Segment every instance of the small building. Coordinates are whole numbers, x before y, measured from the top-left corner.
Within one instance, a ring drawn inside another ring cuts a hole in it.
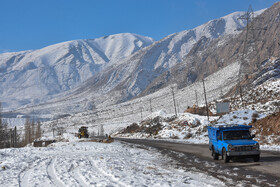
[[[55,140],[36,140],[33,142],[33,146],[36,147],[46,147],[51,144],[55,142]]]

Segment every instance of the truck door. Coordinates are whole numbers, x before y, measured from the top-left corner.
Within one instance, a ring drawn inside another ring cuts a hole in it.
[[[218,153],[221,154],[222,154],[223,143],[222,140],[223,140],[222,137],[223,139],[222,134],[223,134],[222,131],[219,131],[219,133],[217,137],[217,142],[218,148],[217,146],[218,150]]]

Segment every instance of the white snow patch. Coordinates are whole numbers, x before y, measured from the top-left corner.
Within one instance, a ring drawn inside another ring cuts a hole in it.
[[[141,149],[137,148],[132,145],[115,142],[116,143],[106,144],[90,142],[74,142],[70,143],[57,143],[45,148],[39,148],[29,147],[14,149],[0,149],[0,167],[5,166],[6,169],[0,169],[0,183],[9,186],[21,186],[25,187],[30,186],[119,186],[226,186],[223,182],[206,174],[193,171],[186,171],[182,169],[175,169],[174,165],[169,158],[163,157],[158,153],[152,149]]]

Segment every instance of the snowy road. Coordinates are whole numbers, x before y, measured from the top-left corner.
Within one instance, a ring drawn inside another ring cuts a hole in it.
[[[116,142],[109,144],[90,142],[67,142],[63,143],[56,143],[49,147],[43,148],[28,147],[16,149],[13,148],[0,150],[0,186],[18,186],[22,187],[39,186],[58,186],[56,187],[66,186],[157,186],[225,186],[225,183],[218,179],[201,172],[191,170],[187,171],[182,168],[176,166],[176,162],[169,157],[163,156],[153,148],[125,143]],[[5,165],[5,169],[1,168]]]
[[[239,185],[244,186],[253,186],[251,185],[260,186],[280,186],[280,174],[279,170],[280,162],[280,152],[262,151],[261,156],[260,162],[253,162],[252,159],[245,159],[233,161],[229,163],[225,164],[221,160],[215,161],[212,159],[211,154],[208,148],[208,145],[190,144],[186,144],[156,140],[140,139],[119,139],[119,140],[148,147],[152,147],[156,148],[164,155],[174,159],[178,161],[178,166],[182,167],[188,170],[189,167],[192,171],[194,167],[198,171],[202,172],[203,171],[207,174],[219,179],[229,186],[235,186]]]

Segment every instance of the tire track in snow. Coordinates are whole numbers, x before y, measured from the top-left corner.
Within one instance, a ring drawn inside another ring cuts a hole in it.
[[[31,168],[25,168],[22,172],[21,170],[21,174],[20,172],[18,179],[19,177],[18,181],[19,183],[19,187],[27,187],[29,184],[29,179],[30,173],[34,170]]]
[[[79,162],[83,162],[82,161],[80,158],[77,162],[77,160],[72,160],[72,162],[70,168],[69,167],[68,172],[69,174],[76,183],[78,186],[82,186],[82,187],[86,186],[90,186],[90,184],[86,183],[86,181],[82,175],[80,174],[79,169],[80,167]]]
[[[84,187],[86,186],[90,186],[90,184],[86,182],[85,178],[80,174],[80,170],[79,169],[80,167],[78,163],[77,164],[77,168],[76,166],[73,170],[73,177],[77,182],[79,185]]]
[[[55,171],[54,165],[57,159],[57,157],[53,158],[52,158],[49,163],[47,167],[47,173],[51,181],[55,186],[59,187],[66,186],[58,177]]]
[[[31,164],[27,165],[29,166],[25,168],[18,174],[18,181],[19,187],[25,187],[29,186],[29,179],[30,175],[34,169],[40,166],[42,162],[43,164],[44,163],[43,161],[47,160],[47,158],[43,158],[45,159],[41,159],[37,160]],[[37,164],[40,163],[39,165]]]
[[[103,175],[104,176],[110,181],[114,184],[118,185],[119,186],[127,187],[131,185],[128,185],[122,182],[117,179],[112,175],[105,172],[105,171],[98,167],[97,166],[95,161],[89,158],[88,159],[89,161],[91,166],[95,168],[97,172]]]

